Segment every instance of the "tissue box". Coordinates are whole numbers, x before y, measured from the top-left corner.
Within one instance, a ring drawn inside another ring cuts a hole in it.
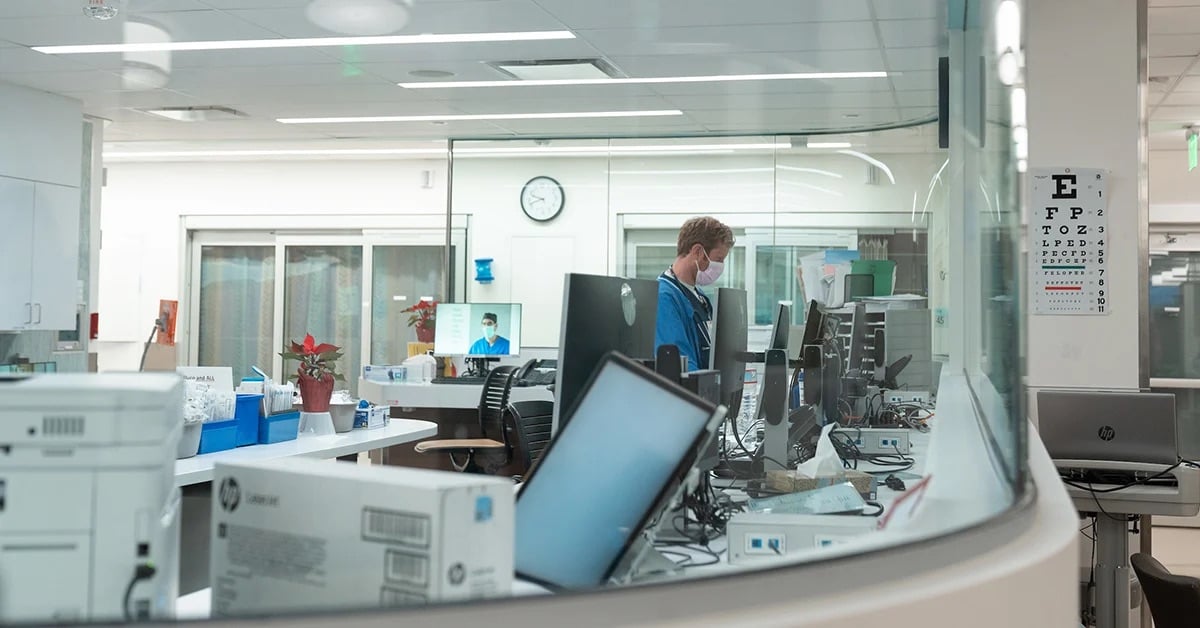
[[[800,475],[794,470],[771,470],[766,472],[766,485],[768,489],[785,492],[796,492],[812,490],[846,482],[850,482],[863,497],[868,500],[874,500],[876,496],[877,481],[875,476],[861,471],[848,469],[831,475],[824,475],[813,478]]]
[[[390,406],[372,406],[368,408],[360,408],[356,409],[354,419],[354,428],[359,429],[371,429],[385,426],[388,420],[390,413]]]

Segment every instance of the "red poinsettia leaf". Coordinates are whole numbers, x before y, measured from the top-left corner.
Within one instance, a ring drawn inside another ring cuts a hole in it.
[[[293,340],[290,345],[291,352],[297,354],[302,354],[304,350],[303,351],[303,346]]]
[[[326,343],[321,343],[313,348],[313,353],[319,354],[323,354],[331,351],[335,352],[340,348],[334,345]]]
[[[315,345],[315,340],[311,334],[306,334],[303,343],[303,348],[306,353],[312,353],[314,349]]]

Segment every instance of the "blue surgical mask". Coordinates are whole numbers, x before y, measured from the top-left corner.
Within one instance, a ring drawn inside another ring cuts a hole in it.
[[[495,326],[483,326],[483,334],[485,338],[489,340],[495,336],[496,330]]]

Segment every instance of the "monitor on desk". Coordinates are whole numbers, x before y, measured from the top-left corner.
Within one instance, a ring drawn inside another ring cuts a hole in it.
[[[516,356],[520,354],[522,305],[518,304],[504,303],[438,303],[437,310],[434,349],[435,354],[441,356],[465,356],[469,358],[495,358]]]
[[[788,339],[790,331],[791,309],[789,303],[779,303],[775,320],[773,324],[770,343],[767,349],[780,349],[786,352],[788,348]]]
[[[635,360],[655,360],[655,331],[657,311],[658,281],[572,273],[566,275],[564,281],[564,299],[555,390],[553,429],[556,434],[564,425],[590,376],[609,352],[615,351]]]
[[[583,387],[578,403],[518,495],[516,510],[515,569],[518,576],[556,589],[582,589],[605,585],[636,550],[642,531],[658,516],[694,464],[704,443],[724,417],[724,412],[628,358],[610,352]]]
[[[747,352],[747,328],[748,324],[747,301],[747,292],[741,289],[729,288],[718,288],[716,296],[713,348],[710,368],[720,372],[720,401],[728,408],[728,412],[732,417],[739,414],[742,400],[747,362],[738,356]]]

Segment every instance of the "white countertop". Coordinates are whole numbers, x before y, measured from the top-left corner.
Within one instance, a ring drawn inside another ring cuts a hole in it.
[[[482,391],[482,384],[395,384],[372,381],[360,378],[359,383],[359,393],[361,397],[377,405],[384,405],[401,408],[449,408],[472,409],[478,408]],[[510,401],[553,400],[555,395],[544,386],[518,387],[514,386],[510,392]]]
[[[419,440],[437,435],[437,425],[427,421],[404,419],[391,419],[385,427],[370,429],[355,429],[349,432],[325,436],[300,435],[297,439],[271,444],[249,446],[197,456],[176,461],[175,486],[183,486],[212,481],[214,464],[219,461],[226,462],[260,460],[289,457],[332,458]]]

